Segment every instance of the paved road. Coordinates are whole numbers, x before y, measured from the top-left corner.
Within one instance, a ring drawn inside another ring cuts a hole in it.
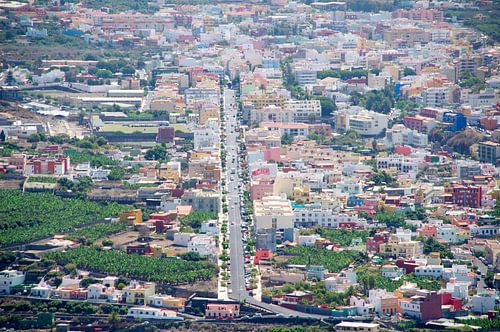
[[[487,287],[484,280],[488,271],[488,269],[486,265],[480,260],[478,258],[474,258],[473,265],[477,267],[481,274],[480,278],[477,283],[477,289],[478,293],[484,291]]]
[[[245,285],[244,256],[244,251],[242,237],[242,230],[241,203],[238,188],[238,184],[243,185],[242,181],[239,177],[238,172],[239,168],[238,159],[239,132],[234,130],[240,126],[237,119],[237,113],[238,101],[234,90],[225,88],[223,97],[226,125],[225,129],[226,139],[225,143],[227,155],[226,160],[227,172],[226,179],[228,190],[227,199],[228,205],[230,252],[230,273],[231,283],[230,287],[231,291],[230,298],[255,305],[278,314],[321,319],[326,317],[318,315],[307,314],[285,308],[275,305],[259,302],[249,295]]]

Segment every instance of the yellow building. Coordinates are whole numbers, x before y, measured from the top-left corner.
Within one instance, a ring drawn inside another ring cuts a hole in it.
[[[181,166],[180,162],[175,161],[171,161],[167,163],[163,163],[160,165],[159,176],[159,177],[164,179],[171,180],[175,183],[179,183],[181,179]]]
[[[136,209],[129,211],[125,211],[120,214],[120,221],[122,222],[126,222],[131,225],[134,225],[143,222],[142,213],[141,209]]]
[[[396,237],[391,237],[388,243],[382,244],[380,246],[380,254],[384,256],[397,257],[411,258],[416,257],[423,254],[423,246],[422,242],[418,241],[401,241]]]
[[[148,298],[155,296],[155,283],[150,282],[142,283],[136,281],[132,281],[129,286],[123,289],[123,297],[125,298],[125,302],[129,304],[144,305],[148,303]]]
[[[285,100],[283,96],[277,94],[257,92],[252,92],[254,93],[250,93],[244,97],[244,102],[251,102],[255,109],[261,109],[273,105],[282,108],[285,106]]]

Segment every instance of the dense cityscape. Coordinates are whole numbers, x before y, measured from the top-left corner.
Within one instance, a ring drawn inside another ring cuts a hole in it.
[[[221,1],[185,0],[0,0],[0,328],[4,331],[200,331],[343,332],[424,331],[500,331],[500,90],[500,2],[496,0],[351,0],[341,1],[281,0]]]

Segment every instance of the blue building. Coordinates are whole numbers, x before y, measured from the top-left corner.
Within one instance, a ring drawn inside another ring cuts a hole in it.
[[[465,116],[461,113],[449,112],[445,112],[443,116],[443,122],[451,124],[448,128],[449,130],[453,132],[457,132],[463,130],[467,125],[467,121]]]

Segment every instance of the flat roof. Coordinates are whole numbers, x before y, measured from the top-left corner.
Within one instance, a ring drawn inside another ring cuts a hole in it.
[[[376,323],[372,323],[354,322],[342,322],[334,326],[339,327],[359,327],[370,328],[374,328],[379,326],[380,325]]]

